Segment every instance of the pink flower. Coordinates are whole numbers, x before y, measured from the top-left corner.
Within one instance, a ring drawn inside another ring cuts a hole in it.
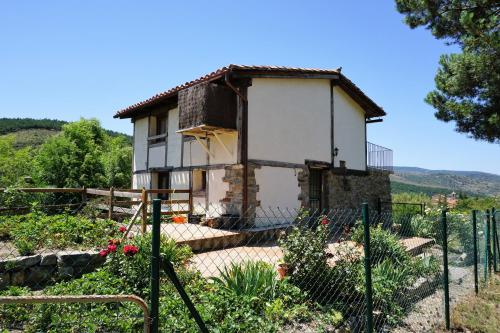
[[[108,251],[103,249],[103,251],[102,249],[99,253],[99,256],[104,257],[106,257],[108,255]]]
[[[112,253],[116,252],[117,248],[117,246],[113,244],[109,244],[111,245],[108,245],[107,249],[108,253]]]
[[[136,246],[132,245],[125,245],[123,249],[124,254],[127,256],[133,256],[138,253],[138,248]]]
[[[327,218],[325,217],[321,220],[321,224],[323,225],[327,225],[329,222]]]
[[[124,226],[120,226],[119,228],[119,232],[124,233],[126,232],[127,228]]]

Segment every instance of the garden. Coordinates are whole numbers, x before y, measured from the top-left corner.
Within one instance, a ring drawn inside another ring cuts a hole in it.
[[[323,332],[337,329],[356,330],[364,326],[365,297],[365,272],[363,252],[363,228],[358,224],[342,230],[342,237],[338,238],[337,225],[329,216],[310,217],[305,214],[298,218],[294,226],[279,238],[278,243],[283,253],[281,278],[274,266],[262,261],[235,262],[220,268],[217,276],[205,278],[190,263],[194,255],[190,248],[161,235],[161,260],[172,262],[181,282],[211,332],[284,332],[308,330]],[[25,215],[0,217],[2,237],[12,243],[20,254],[27,255],[42,251],[68,249],[94,249],[102,262],[95,270],[64,279],[56,279],[40,288],[10,286],[1,291],[1,295],[48,295],[135,294],[149,302],[151,242],[151,234],[133,236],[122,239],[123,228],[113,221],[80,215],[62,214],[50,215],[35,211]],[[371,228],[373,293],[375,320],[379,327],[397,325],[411,308],[406,296],[419,280],[436,280],[440,271],[438,261],[432,256],[412,257],[399,241],[399,236],[390,229],[383,229],[380,224]],[[0,327],[31,332],[127,332],[140,331],[142,327],[142,312],[136,305],[121,303],[93,304],[6,305],[0,306]],[[198,328],[166,274],[161,271],[159,327],[170,332],[197,332]]]

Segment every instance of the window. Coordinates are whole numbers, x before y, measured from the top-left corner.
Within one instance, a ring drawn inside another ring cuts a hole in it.
[[[193,193],[198,194],[204,193],[206,189],[207,182],[206,175],[206,170],[193,170],[192,175],[193,179],[192,184],[192,189]]]
[[[167,130],[167,115],[166,113],[164,114],[160,114],[154,117],[151,121],[151,127],[150,136],[152,136],[151,143],[153,144],[157,143],[164,142],[168,131]]]
[[[164,115],[158,115],[156,118],[156,135],[166,134],[167,132],[167,114],[162,114]]]
[[[314,211],[319,212],[322,208],[322,173],[321,169],[309,169],[309,202],[310,208]]]

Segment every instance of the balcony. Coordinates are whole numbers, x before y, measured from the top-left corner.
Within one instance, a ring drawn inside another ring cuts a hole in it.
[[[215,133],[219,134],[229,132],[235,132],[237,128],[236,120],[237,114],[237,103],[236,94],[228,87],[221,85],[204,83],[179,91],[178,103],[179,107],[179,129],[177,132],[186,135],[191,135],[197,137],[203,137]]]
[[[367,143],[367,169],[370,170],[383,171],[393,173],[393,152],[391,149],[368,142]]]

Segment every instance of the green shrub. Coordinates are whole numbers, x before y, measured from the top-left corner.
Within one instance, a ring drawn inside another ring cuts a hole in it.
[[[327,227],[320,225],[314,228],[310,228],[303,226],[295,227],[284,239],[280,239],[279,244],[282,249],[284,254],[283,259],[288,266],[289,273],[291,282],[302,288],[310,284],[311,279],[325,272],[327,265],[327,255],[326,251],[327,245]]]
[[[117,242],[115,252],[108,253],[106,263],[102,269],[106,270],[119,277],[125,285],[129,287],[132,293],[142,296],[147,295],[150,284],[150,265],[152,253],[151,248],[152,235],[148,233],[144,235],[139,235],[124,243]],[[186,282],[191,276],[184,266],[188,263],[193,254],[189,246],[185,245],[177,245],[175,241],[161,234],[160,243],[160,255],[163,260],[168,260],[173,263],[175,269],[182,280]],[[128,244],[137,247],[138,251],[134,256],[125,256],[124,249]],[[164,270],[159,271],[164,278],[166,276]]]
[[[385,260],[388,259],[397,264],[402,265],[406,264],[410,261],[411,257],[406,251],[405,247],[399,242],[398,236],[387,230],[382,229],[379,225],[376,227],[370,227],[370,239],[371,261],[372,266],[375,266],[381,263]],[[351,237],[352,240],[360,244],[364,244],[364,230],[362,226],[358,226],[354,231]]]
[[[32,305],[13,305],[2,304],[0,307],[0,328],[21,329],[24,322],[28,320],[33,307]],[[0,296],[25,296],[30,294],[28,288],[11,286],[7,289],[0,292]]]
[[[219,270],[220,274],[220,277],[213,277],[212,280],[221,288],[240,296],[255,297],[271,300],[275,298],[277,283],[278,282],[275,269],[270,265],[264,262],[250,262],[252,261],[241,264],[236,264],[232,263],[229,269],[225,266],[224,270]]]

